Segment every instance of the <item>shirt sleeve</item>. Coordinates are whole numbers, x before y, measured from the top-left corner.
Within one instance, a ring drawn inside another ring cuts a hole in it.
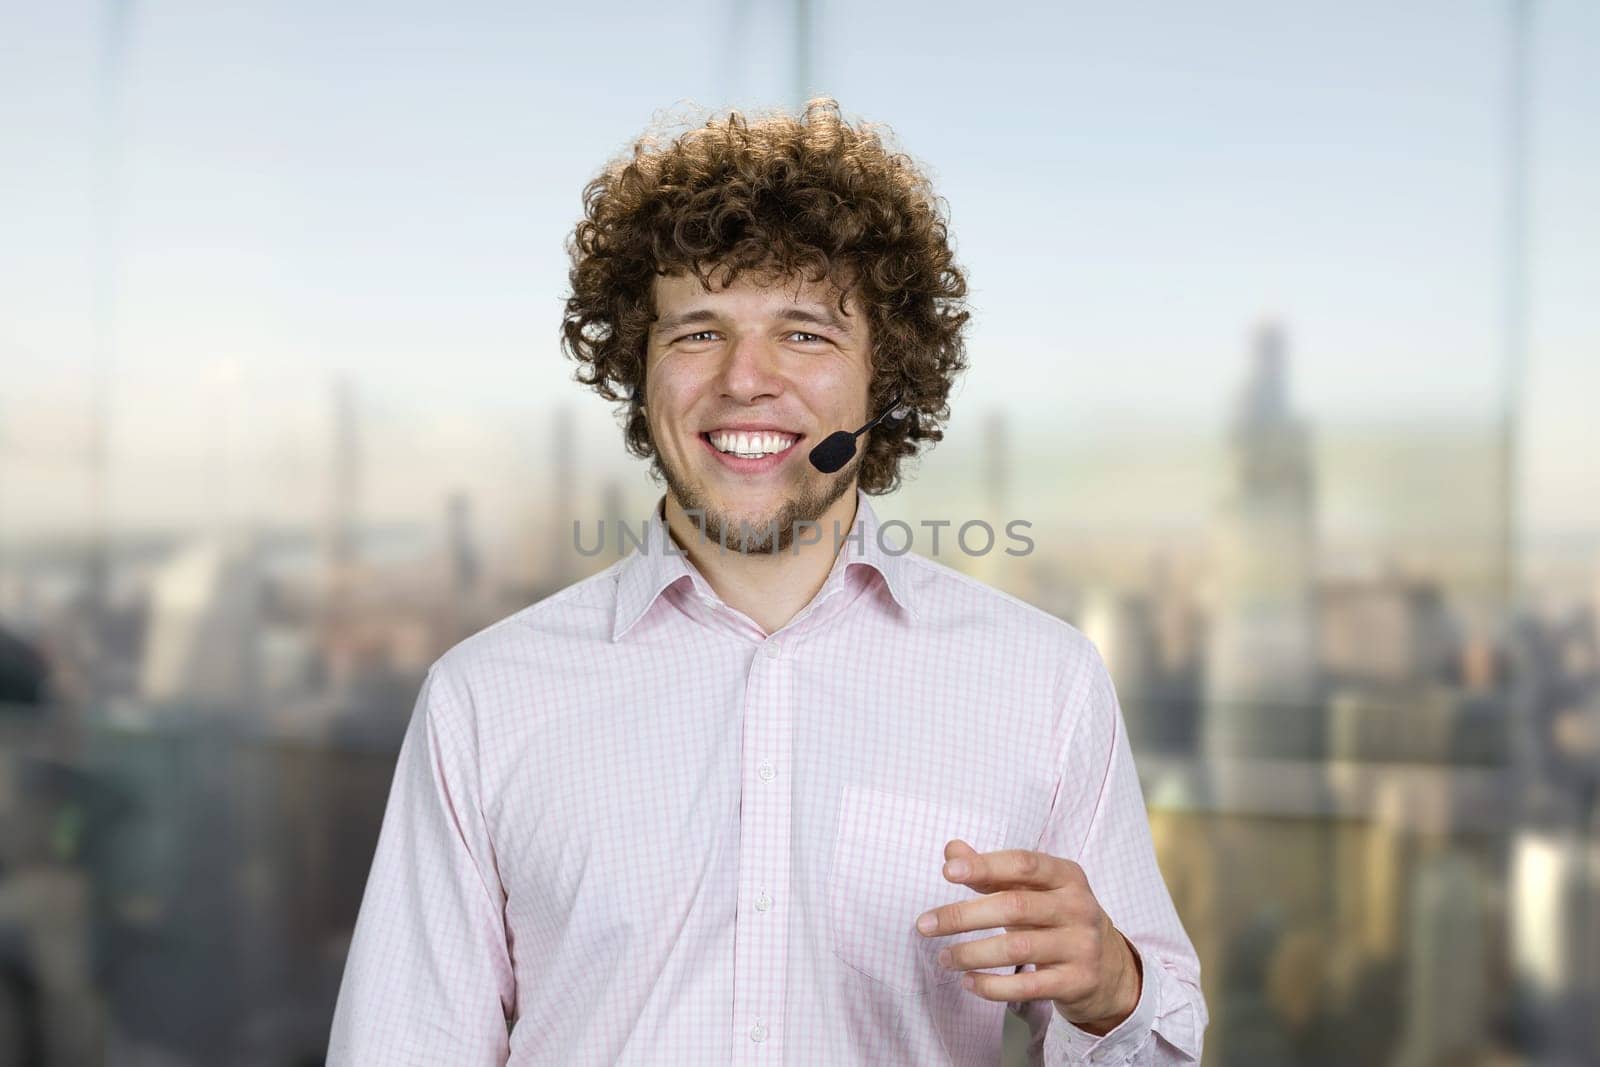
[[[1128,1064],[1149,1067],[1200,1063],[1208,1015],[1199,979],[1199,959],[1179,918],[1157,864],[1147,816],[1120,706],[1110,676],[1097,652],[1086,642],[1076,680],[1067,697],[1066,741],[1058,761],[1062,774],[1039,850],[1078,861],[1097,900],[1137,953],[1143,970],[1140,997],[1130,1017],[1102,1037],[1073,1026],[1048,1000],[1013,1003],[1011,1009],[1028,1021],[1033,1034],[1029,1062],[1050,1066]]]
[[[515,1011],[515,987],[504,922],[504,896],[481,803],[475,733],[468,706],[436,662],[423,684],[403,739],[374,858],[357,919],[334,1014],[327,1058],[328,1067],[417,1064],[503,1065],[507,1062],[509,1022]]]

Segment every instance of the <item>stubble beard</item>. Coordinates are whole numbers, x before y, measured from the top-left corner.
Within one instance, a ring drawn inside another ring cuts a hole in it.
[[[856,457],[840,471],[819,478],[802,477],[775,514],[759,520],[739,519],[711,505],[699,482],[691,482],[676,470],[658,449],[659,463],[670,493],[692,521],[703,516],[701,528],[706,541],[747,555],[774,554],[791,548],[799,524],[818,523],[831,506],[841,498],[849,487],[861,457]],[[823,537],[831,536],[831,531],[819,531]]]

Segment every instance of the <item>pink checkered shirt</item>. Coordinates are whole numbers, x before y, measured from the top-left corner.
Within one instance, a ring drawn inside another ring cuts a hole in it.
[[[900,551],[910,530],[880,526],[866,495],[857,493],[857,518],[820,592],[772,635],[722,601],[668,535],[657,505],[642,546],[609,567],[467,638],[432,665],[408,724],[339,994],[327,1063],[343,1065],[779,1065],[996,1065],[1008,1007],[1029,1024],[1032,1063],[1198,1063],[1207,1017],[1196,956],[1160,875],[1117,697],[1096,648],[1073,626],[926,557]],[[953,837],[984,850],[1036,849],[1080,862],[1099,901],[1143,959],[1143,992],[1131,1017],[1100,1039],[1070,1024],[1048,1000],[998,1003],[969,992],[935,961],[940,946],[998,930],[925,939],[913,925],[925,909],[977,894],[942,877],[944,843]]]

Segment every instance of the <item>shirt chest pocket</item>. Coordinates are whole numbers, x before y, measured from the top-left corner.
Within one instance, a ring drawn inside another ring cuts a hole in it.
[[[944,846],[957,837],[982,853],[1005,847],[1005,820],[977,809],[847,783],[843,791],[828,891],[833,951],[840,960],[899,995],[915,995],[960,978],[962,972],[941,968],[936,955],[946,945],[993,936],[998,928],[929,938],[916,931],[915,921],[925,910],[980,895],[943,877]],[[1012,967],[982,968],[989,973],[1007,973]]]

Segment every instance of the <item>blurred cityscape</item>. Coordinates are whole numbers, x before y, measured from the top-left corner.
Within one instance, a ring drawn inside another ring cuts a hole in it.
[[[949,199],[975,295],[971,366],[945,439],[877,509],[886,520],[1031,522],[1032,554],[938,557],[1081,627],[1103,652],[1118,686],[1166,882],[1200,954],[1210,1016],[1206,1065],[1585,1066],[1600,1060],[1600,479],[1593,417],[1597,7],[1563,0],[1304,7],[1250,2],[986,10],[934,1],[840,7],[799,0],[712,0],[559,13],[512,5],[480,18],[400,5],[150,5],[100,0],[0,9],[2,129],[0,375],[0,1065],[182,1067],[318,1065],[401,738],[426,667],[455,641],[613,562],[573,551],[572,519],[638,522],[660,495],[548,346],[581,184],[657,109],[673,101],[801,102],[820,86],[869,117],[895,120]],[[1026,1033],[1008,1019],[1004,1064],[1025,1064]],[[1283,315],[1244,322],[1265,294]]]
[[[1373,432],[1330,445],[1290,404],[1291,346],[1283,325],[1266,321],[1252,332],[1234,369],[1237,398],[1215,449],[1224,486],[1201,531],[1073,533],[1071,523],[1035,521],[1033,554],[939,557],[1079,625],[1100,647],[1117,681],[1167,882],[1200,953],[1210,1010],[1207,1064],[1582,1064],[1600,1062],[1600,806],[1600,541],[1573,552],[1523,550],[1519,574],[1509,575],[1481,484],[1493,441],[1456,430],[1418,431],[1404,448]],[[447,494],[431,524],[391,526],[367,521],[361,505],[368,466],[358,391],[342,381],[329,391],[329,509],[318,529],[273,528],[13,544],[0,564],[0,1062],[34,1064],[318,1064],[402,732],[426,666],[454,641],[613,561],[573,550],[572,516],[640,520],[660,490],[611,479],[590,490],[568,411],[549,426],[547,493],[514,531],[481,530],[468,494]],[[1060,490],[1064,471],[1023,443],[1015,420],[992,413],[963,483],[913,484],[879,510],[900,517],[984,517],[997,527]],[[1460,529],[1406,528],[1373,542],[1335,544],[1318,512],[1331,471],[1354,469],[1363,483],[1426,485],[1425,510]],[[1449,477],[1454,462],[1479,472],[1476,482]],[[1504,609],[1508,580],[1521,588],[1516,611]],[[941,501],[938,512],[917,503],[924,487]],[[1007,1062],[1021,1062],[1013,1028]]]

